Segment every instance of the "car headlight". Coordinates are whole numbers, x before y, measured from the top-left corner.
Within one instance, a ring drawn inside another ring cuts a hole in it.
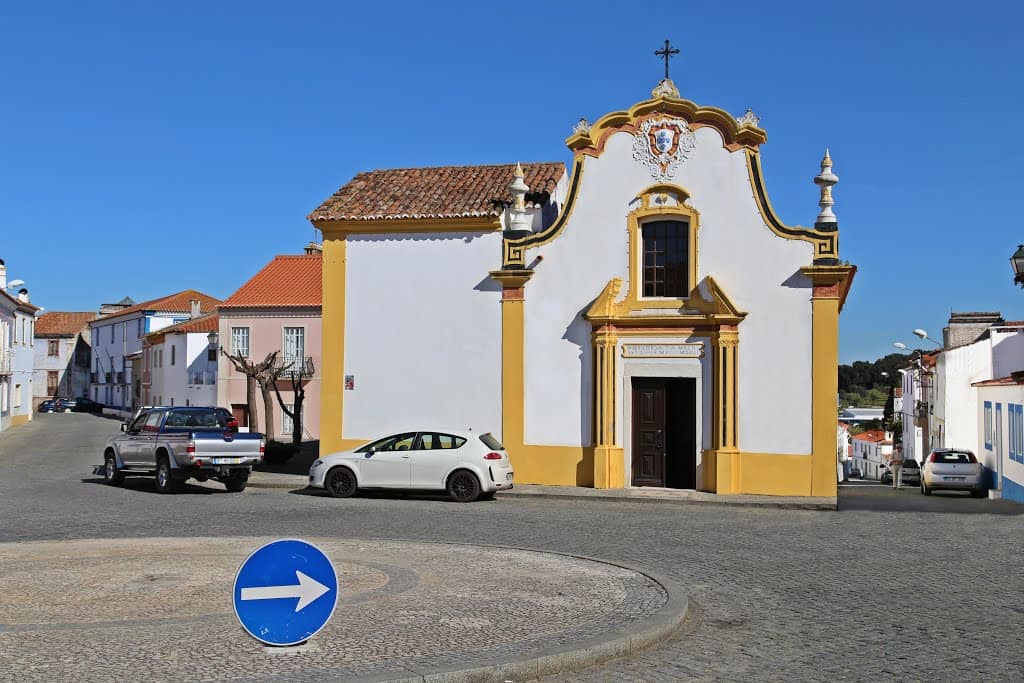
[[[323,464],[321,460],[317,459],[312,463],[311,468],[311,469],[315,469],[319,467]]]

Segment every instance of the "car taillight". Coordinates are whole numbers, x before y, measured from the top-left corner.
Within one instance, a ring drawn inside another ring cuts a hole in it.
[[[263,455],[265,451],[265,443],[262,439],[259,447],[259,451],[260,455]]]
[[[190,441],[187,445],[186,452],[190,455],[194,455],[196,451],[196,446],[194,441]]]
[[[968,453],[969,462],[973,464],[975,464],[978,462],[977,459],[974,454],[970,453]]]
[[[933,463],[937,462],[936,461],[937,454],[933,453],[928,457],[928,462]]]
[[[494,452],[490,452],[484,456],[484,460],[499,460],[503,457],[498,453]]]

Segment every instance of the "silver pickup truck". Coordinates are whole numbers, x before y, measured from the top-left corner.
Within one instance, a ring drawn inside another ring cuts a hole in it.
[[[109,440],[105,446],[102,473],[107,483],[120,486],[126,475],[155,475],[157,490],[162,493],[174,493],[189,478],[205,481],[213,479],[223,482],[228,491],[239,492],[245,489],[252,467],[263,459],[264,439],[259,433],[239,433],[224,410],[210,407],[160,407],[145,409],[130,422],[122,425],[122,434]]]

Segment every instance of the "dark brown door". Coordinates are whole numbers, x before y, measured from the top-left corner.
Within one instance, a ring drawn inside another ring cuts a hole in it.
[[[47,371],[47,395],[49,396],[56,397],[58,389],[59,380],[58,371]]]
[[[233,416],[240,426],[244,427],[248,427],[248,407],[244,404],[231,404],[231,411]]]
[[[632,427],[633,433],[632,456],[632,486],[665,486],[665,440],[666,418],[666,388],[664,380],[633,379],[633,396]]]

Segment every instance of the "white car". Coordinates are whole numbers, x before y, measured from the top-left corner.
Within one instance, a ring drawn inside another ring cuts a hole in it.
[[[373,441],[353,450],[339,452],[323,456],[312,463],[309,473],[309,487],[325,489],[333,497],[349,497],[361,489],[445,490],[456,502],[471,502],[479,498],[493,498],[495,491],[513,488],[513,471],[508,454],[500,442],[490,433],[478,434],[469,430],[432,429],[419,431],[406,431]]]

